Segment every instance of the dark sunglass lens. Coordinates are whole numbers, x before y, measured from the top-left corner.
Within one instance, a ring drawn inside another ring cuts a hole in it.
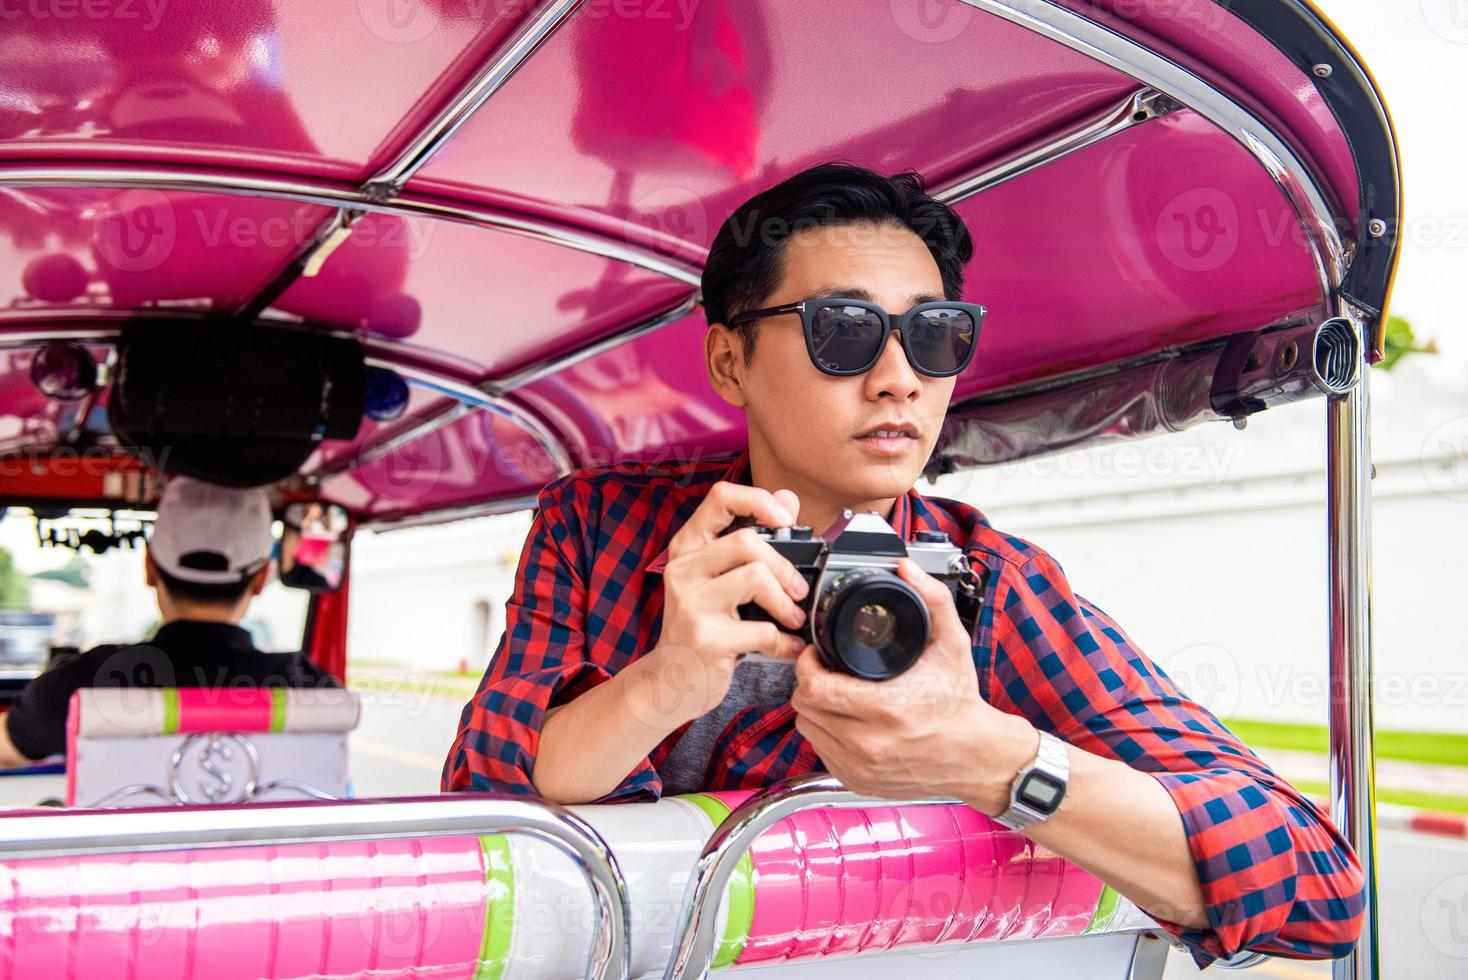
[[[973,318],[967,310],[936,308],[915,315],[909,323],[908,338],[914,362],[924,370],[936,374],[946,374],[957,370],[972,349],[976,339],[977,329]]]
[[[884,334],[882,318],[873,311],[858,307],[843,305],[819,307],[812,315],[812,343],[818,364],[823,370],[845,372],[856,371],[864,367],[872,360]]]

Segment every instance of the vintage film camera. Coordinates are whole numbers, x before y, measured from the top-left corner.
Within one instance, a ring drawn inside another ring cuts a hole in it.
[[[919,531],[914,542],[906,542],[878,513],[845,511],[821,538],[813,537],[811,528],[799,525],[785,528],[754,527],[758,534],[802,573],[811,589],[802,604],[808,618],[800,633],[813,643],[826,667],[876,681],[892,678],[911,668],[928,644],[931,624],[929,610],[919,594],[896,573],[898,560],[905,555],[949,587],[964,624],[972,634],[982,601],[984,580],[943,532]],[[738,607],[742,619],[772,621],[772,617],[754,602]]]

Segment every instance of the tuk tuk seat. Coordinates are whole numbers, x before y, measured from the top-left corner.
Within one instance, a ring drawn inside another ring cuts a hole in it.
[[[68,718],[66,806],[115,807],[206,804],[294,799],[341,799],[348,793],[348,735],[359,723],[361,706],[357,695],[346,689],[220,688],[99,688],[78,690],[72,697]]]

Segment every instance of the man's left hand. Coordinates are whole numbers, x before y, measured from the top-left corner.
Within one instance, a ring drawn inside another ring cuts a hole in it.
[[[810,741],[829,771],[853,792],[890,799],[916,799],[934,796],[956,797],[993,817],[1009,807],[1010,787],[1019,768],[1034,759],[1039,736],[1029,721],[994,708],[980,697],[970,637],[959,617],[949,589],[906,557],[899,562],[898,574],[918,592],[928,606],[932,625],[928,646],[910,669],[889,681],[871,681],[826,669],[813,645],[806,645],[796,662],[796,687],[792,697],[797,730]]]

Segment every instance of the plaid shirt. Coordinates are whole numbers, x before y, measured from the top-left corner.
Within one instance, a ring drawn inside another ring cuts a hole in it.
[[[1178,806],[1200,880],[1212,928],[1196,929],[1161,923],[1191,949],[1200,966],[1244,948],[1298,957],[1335,957],[1347,954],[1362,927],[1363,889],[1359,860],[1325,814],[1270,769],[1204,708],[1189,698],[1098,607],[1073,592],[1059,563],[1036,545],[996,531],[977,508],[911,491],[897,499],[890,521],[907,541],[919,530],[942,530],[990,573],[972,654],[984,699],[1092,753],[1121,760],[1156,777]],[[466,706],[441,779],[444,790],[492,790],[534,794],[531,778],[545,711],[572,700],[656,646],[660,631],[666,546],[717,480],[749,483],[746,454],[732,463],[703,462],[675,468],[628,465],[570,474],[543,489],[507,607],[507,628],[475,696]],[[747,707],[735,714],[716,740],[707,777],[707,790],[761,787],[787,777],[826,770],[810,744],[794,728],[794,709],[787,703]],[[688,725],[671,734],[600,802],[656,800],[663,791],[658,769]]]

